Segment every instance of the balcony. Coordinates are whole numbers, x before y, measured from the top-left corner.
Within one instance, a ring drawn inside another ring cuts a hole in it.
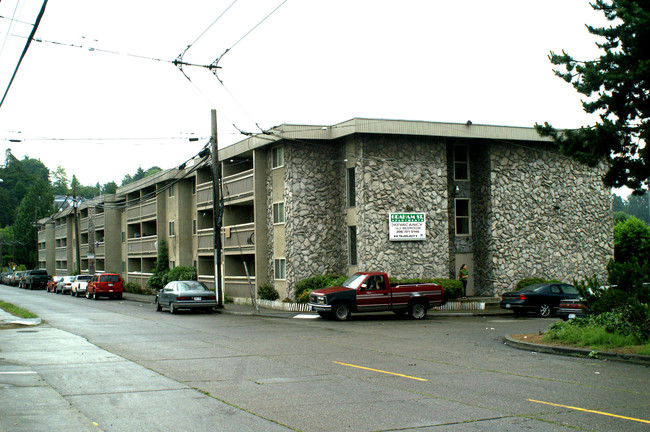
[[[142,255],[157,255],[157,246],[156,248],[157,236],[155,235],[153,236],[144,237],[138,238],[132,238],[128,239],[127,244],[127,252],[129,256]]]
[[[68,254],[67,248],[63,247],[65,248],[57,248],[55,252],[55,259],[58,261],[67,261],[67,256],[68,258],[67,252]]]
[[[254,173],[252,169],[237,174],[225,177],[223,179],[224,200],[229,203],[240,202],[252,199],[254,190]]]
[[[222,230],[222,245],[225,254],[233,254],[246,253],[250,254],[255,252],[254,223],[246,223],[248,224],[235,225],[224,227]]]
[[[79,228],[81,233],[88,232],[88,228],[89,224],[88,218],[87,217],[80,220]]]
[[[155,218],[157,214],[157,205],[155,199],[146,202],[140,205],[138,205],[127,208],[127,221],[134,221],[138,220],[151,218]]]
[[[82,258],[86,258],[88,254],[88,250],[89,248],[88,244],[83,244],[81,245],[80,246],[80,255]]]
[[[95,257],[104,257],[105,255],[105,244],[104,242],[100,242],[95,245]]]
[[[57,226],[55,230],[55,238],[66,238],[67,236],[67,226],[66,224],[62,224],[62,225]]]
[[[197,207],[212,205],[213,201],[213,190],[211,181],[206,183],[202,183],[197,186],[197,198],[196,196],[197,203]]]
[[[105,225],[105,214],[103,213],[98,213],[100,214],[95,214],[94,221],[96,230],[99,229],[103,228]]]
[[[250,277],[250,285],[249,284],[249,279],[245,276],[224,276],[224,295],[227,297],[250,297],[250,286],[252,284],[253,291],[256,292],[256,278],[253,276]]]
[[[214,245],[213,228],[201,230],[197,230],[197,239],[198,243],[197,245],[197,249],[199,253],[204,253],[208,252],[212,254],[214,253]]]

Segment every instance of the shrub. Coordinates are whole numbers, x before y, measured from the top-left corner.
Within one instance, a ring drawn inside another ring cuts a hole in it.
[[[124,290],[127,292],[137,294],[146,294],[144,295],[152,294],[152,290],[151,289],[146,287],[144,288],[139,285],[139,284],[131,282],[127,282],[125,283],[124,284]]]
[[[301,280],[295,284],[294,293],[296,302],[301,303],[307,303],[309,299],[309,295],[312,290],[340,285],[345,281],[346,277],[338,275],[320,275]]]
[[[195,267],[185,266],[178,266],[165,273],[162,279],[163,281],[163,285],[165,285],[169,282],[173,281],[186,280],[197,280],[198,276],[197,271]]]
[[[264,283],[258,287],[258,295],[260,299],[265,300],[274,301],[279,298],[279,293],[272,285],[268,283]]]
[[[454,279],[438,278],[430,278],[428,279],[392,279],[389,281],[393,284],[407,284],[426,283],[430,283],[437,284],[442,286],[445,300],[449,300],[459,298],[462,294],[462,283],[458,280]]]

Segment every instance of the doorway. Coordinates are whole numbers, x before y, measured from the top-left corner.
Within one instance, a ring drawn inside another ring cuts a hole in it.
[[[459,271],[462,264],[466,264],[469,275],[466,293],[468,297],[474,295],[474,283],[473,258],[473,254],[455,254],[455,278],[458,278]]]

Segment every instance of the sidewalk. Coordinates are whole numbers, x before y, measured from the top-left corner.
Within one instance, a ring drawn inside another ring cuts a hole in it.
[[[429,310],[428,315],[433,316],[456,317],[473,316],[512,315],[512,312],[499,308],[499,299],[495,297],[472,297],[465,300],[451,301],[447,304],[445,310]],[[278,318],[303,318],[307,319],[320,317],[316,312],[308,311],[296,312],[269,308],[259,306],[257,312],[248,299],[239,299],[242,300],[248,300],[248,304],[236,303],[226,303],[222,308],[218,309],[218,313],[222,313],[236,315],[243,315],[271,317]],[[153,305],[155,300],[155,295],[146,295],[123,292],[123,299],[129,301],[134,301]],[[484,303],[484,309],[476,309],[478,303]]]

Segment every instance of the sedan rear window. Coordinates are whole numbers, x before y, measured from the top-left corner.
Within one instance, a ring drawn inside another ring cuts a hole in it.
[[[203,290],[207,291],[208,289],[207,287],[200,282],[183,282],[177,284],[177,291],[190,291]]]

